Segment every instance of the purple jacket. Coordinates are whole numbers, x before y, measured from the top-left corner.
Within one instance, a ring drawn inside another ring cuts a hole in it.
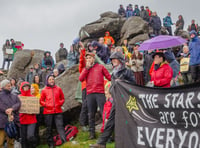
[[[17,95],[14,95],[9,92],[5,90],[2,90],[0,93],[0,103],[1,101],[0,106],[0,129],[4,128],[6,123],[7,123],[8,119],[8,117],[6,113],[5,114],[5,110],[9,108],[13,108],[14,120],[17,125],[19,125],[19,112],[18,112],[20,108],[21,104],[21,103]]]

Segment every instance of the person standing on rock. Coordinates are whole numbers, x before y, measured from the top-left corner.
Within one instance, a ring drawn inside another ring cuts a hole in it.
[[[171,25],[175,24],[173,23],[172,22],[171,15],[170,11],[167,16],[163,19],[163,24],[164,26],[167,30],[170,36],[171,34],[172,36],[172,29]]]
[[[178,34],[179,30],[183,30],[184,28],[184,20],[181,14],[180,16],[179,14],[178,19],[176,22],[176,29],[174,33],[176,36]]]
[[[144,8],[144,6],[139,7],[141,8],[140,13],[140,17],[144,20],[148,22],[149,22],[149,17],[150,19],[149,14]]]
[[[53,75],[49,75],[48,77],[47,75],[46,86],[43,90],[42,90],[40,99],[40,103],[44,108],[43,114],[44,114],[45,119],[45,123],[47,127],[47,142],[50,148],[54,148],[53,133],[52,131],[53,125],[54,122],[56,124],[56,128],[59,134],[62,141],[62,143],[64,143],[66,142],[66,138],[64,130],[63,121],[63,117],[62,112],[63,112],[61,108],[64,103],[65,100],[63,92],[61,88],[56,85],[55,84],[54,76]]]
[[[58,51],[59,59],[60,61],[68,59],[67,58],[68,52],[66,48],[64,48],[64,44],[62,43],[60,43],[60,49]]]
[[[155,36],[157,36],[161,34],[160,29],[161,31],[161,22],[160,17],[158,17],[156,12],[154,12],[153,11],[152,16],[149,23],[151,27],[152,25],[153,29],[153,32]]]
[[[113,86],[115,82],[116,79],[125,80],[126,80],[134,84],[135,84],[135,79],[133,74],[131,70],[126,68],[125,65],[125,60],[123,54],[120,52],[114,52],[110,57],[113,67],[112,77],[110,89],[110,92],[112,92]],[[106,148],[106,144],[108,140],[111,136],[114,130],[115,124],[115,109],[118,109],[116,108],[115,107],[115,100],[113,100],[112,109],[111,107],[110,115],[106,124],[103,132],[98,139],[98,140],[97,144],[91,145],[90,148]],[[113,94],[110,95],[114,96]]]
[[[13,50],[10,44],[9,40],[6,40],[6,42],[3,46],[2,51],[3,49],[3,62],[2,69],[4,69],[6,61],[7,63],[7,71],[9,69],[10,63],[12,60],[12,54],[7,52],[9,50],[13,51]]]
[[[32,84],[34,75],[33,76],[34,67],[32,66],[30,66],[29,71],[26,75],[25,80],[25,81],[30,83],[31,84]]]
[[[90,134],[89,139],[95,139],[95,114],[97,110],[97,105],[100,109],[100,111],[102,115],[103,111],[104,104],[106,100],[104,92],[104,75],[109,82],[111,80],[111,76],[107,70],[104,66],[97,63],[95,63],[95,55],[96,54],[92,53],[87,52],[85,58],[86,56],[86,65],[84,69],[82,71],[79,77],[79,80],[82,82],[86,80],[86,90],[87,94],[86,99],[87,97],[87,103],[89,119],[89,130]]]

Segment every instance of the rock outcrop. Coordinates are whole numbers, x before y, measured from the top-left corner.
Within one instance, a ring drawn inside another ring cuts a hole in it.
[[[62,88],[62,89],[64,93],[65,98],[65,102],[63,106],[62,106],[64,114],[68,114],[68,115],[64,117],[66,121],[67,120],[71,120],[70,118],[76,119],[79,114],[81,106],[81,104],[77,101],[75,100],[75,96],[77,88],[77,86],[79,79],[79,74],[78,65],[76,65],[71,68],[67,70],[55,79],[56,81],[56,85],[57,85]],[[73,114],[71,114],[72,110],[73,112]],[[70,115],[69,113],[70,112]]]
[[[18,79],[19,78],[25,78],[26,73],[29,71],[29,67],[32,65],[36,64],[37,63],[41,63],[41,61],[44,55],[44,51],[40,50],[31,50],[25,49],[21,51],[17,51],[15,54],[14,61],[13,61],[10,69],[8,73],[8,78],[12,78],[11,77]]]
[[[120,16],[116,13],[112,12],[108,11],[110,12],[106,12],[100,15],[101,17],[100,19],[91,23],[87,24],[80,29],[79,34],[81,41],[85,42],[86,41],[96,40],[100,37],[104,37],[106,31],[109,31],[111,35],[115,40],[117,42],[120,38],[120,31],[122,27],[122,26],[126,20],[126,19]]]

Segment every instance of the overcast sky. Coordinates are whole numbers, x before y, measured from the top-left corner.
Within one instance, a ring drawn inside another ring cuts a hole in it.
[[[50,50],[53,54],[58,50],[60,41],[64,43],[66,48],[69,49],[70,45],[75,37],[77,37],[79,32],[80,28],[86,24],[99,19],[100,14],[106,11],[112,11],[117,12],[119,4],[123,4],[125,8],[129,4],[135,4],[147,6],[148,5],[152,11],[157,11],[157,14],[162,18],[166,16],[167,12],[171,12],[174,23],[176,21],[179,14],[182,14],[184,19],[186,23],[185,28],[191,21],[191,19],[195,19],[200,25],[200,10],[199,8],[200,4],[200,0],[8,0],[0,0],[0,16],[1,20],[0,25],[0,47],[4,44],[6,39],[14,38],[16,40],[21,40],[24,44],[26,49],[37,49]],[[0,66],[1,68],[2,59],[0,62]],[[0,55],[2,55],[2,51],[0,51]]]

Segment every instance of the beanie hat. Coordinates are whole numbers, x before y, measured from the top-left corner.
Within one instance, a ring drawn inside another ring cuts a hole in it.
[[[4,88],[8,83],[9,85],[10,81],[6,79],[2,81],[1,82],[1,88]]]
[[[190,35],[193,34],[196,36],[197,36],[197,32],[194,30],[193,29],[190,33]]]

